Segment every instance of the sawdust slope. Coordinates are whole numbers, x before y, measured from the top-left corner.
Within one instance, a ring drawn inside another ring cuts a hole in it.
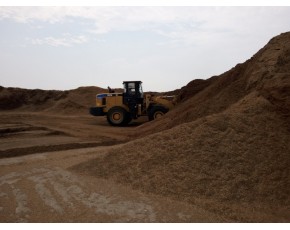
[[[136,135],[141,136],[168,129],[183,123],[190,122],[205,116],[221,112],[240,100],[248,94],[255,91],[258,92],[268,99],[280,109],[284,110],[284,112],[289,113],[289,111],[285,111],[290,106],[289,97],[287,100],[288,92],[290,91],[289,84],[289,62],[290,57],[289,38],[289,33],[285,33],[270,40],[268,44],[243,64],[239,64],[230,70],[219,76],[215,76],[206,80],[194,80],[180,90],[179,98],[180,104],[173,110],[168,113],[164,118],[157,121],[147,123],[139,127]]]
[[[249,60],[218,77],[209,85],[183,102],[180,106],[159,121],[141,127],[140,132],[145,130],[149,133],[154,129],[161,132],[131,142],[119,149],[112,151],[104,157],[79,165],[73,168],[101,177],[110,178],[146,192],[159,194],[199,205],[234,221],[290,221],[290,128],[289,123],[290,101],[290,33],[285,33],[272,39],[268,44]]]

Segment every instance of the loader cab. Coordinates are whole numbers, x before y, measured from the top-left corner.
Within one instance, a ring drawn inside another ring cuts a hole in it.
[[[128,106],[131,117],[131,118],[136,119],[138,116],[138,110],[142,111],[143,101],[143,97],[142,82],[140,81],[124,81],[123,84],[124,88],[123,97],[123,104],[127,105]]]
[[[124,100],[124,104],[132,103],[141,104],[143,103],[143,97],[142,82],[140,81],[125,81],[123,82],[124,90],[123,96]]]

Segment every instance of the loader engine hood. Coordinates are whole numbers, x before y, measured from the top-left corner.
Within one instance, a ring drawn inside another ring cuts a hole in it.
[[[96,97],[97,99],[101,99],[107,97],[107,94],[97,94]]]

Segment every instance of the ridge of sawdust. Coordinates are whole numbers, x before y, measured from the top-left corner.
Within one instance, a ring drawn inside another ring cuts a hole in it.
[[[274,38],[263,48],[248,61],[215,78],[211,84],[184,101],[174,110],[159,120],[138,127],[138,132],[148,134],[159,131],[159,132],[131,142],[118,149],[113,150],[103,157],[75,166],[74,170],[80,170],[99,177],[111,178],[118,182],[131,185],[132,187],[146,192],[159,194],[195,204],[230,218],[234,221],[289,222],[290,210],[290,121],[289,117],[290,101],[290,33],[288,32]]]
[[[95,94],[103,92],[107,92],[107,90],[97,87],[90,86],[92,87],[80,87],[76,89],[72,90],[63,91],[57,90],[45,90],[35,89],[33,90],[17,88],[8,88],[0,87],[0,109],[8,111],[9,110],[18,111],[23,112],[21,111],[41,112],[67,114],[83,114],[88,113],[88,108],[95,104]]]

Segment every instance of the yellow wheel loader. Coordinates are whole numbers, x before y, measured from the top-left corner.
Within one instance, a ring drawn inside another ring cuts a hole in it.
[[[126,125],[131,122],[132,119],[136,119],[141,116],[148,116],[149,120],[153,120],[158,118],[162,116],[175,106],[176,102],[175,96],[153,96],[149,94],[143,95],[142,85],[142,81],[123,81],[123,93],[116,93],[109,88],[109,93],[96,94],[96,106],[90,108],[90,114],[94,116],[107,116],[107,120],[111,125],[116,126],[121,126]]]

